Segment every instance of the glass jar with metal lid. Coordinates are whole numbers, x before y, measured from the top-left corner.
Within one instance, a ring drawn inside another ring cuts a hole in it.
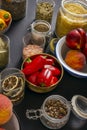
[[[26,14],[26,0],[2,0],[1,3],[1,8],[6,10],[10,12],[12,15],[12,20],[18,20],[23,18]]]
[[[86,29],[84,30],[87,31],[87,1],[85,0],[73,0],[75,1],[71,0],[62,0],[61,5],[58,12],[56,23],[55,32],[56,34],[59,38],[65,35],[70,31],[73,29],[81,27],[80,28]]]
[[[83,96],[79,95],[77,95],[73,96],[71,101],[68,101],[67,99],[60,95],[52,95],[48,97],[47,97],[43,103],[41,107],[41,109],[33,110],[28,110],[27,108],[26,113],[26,117],[29,119],[34,119],[34,120],[38,118],[40,118],[40,120],[44,126],[45,126],[50,129],[59,129],[63,127],[68,121],[70,117],[70,115],[71,109],[75,115],[75,117],[79,119],[81,121],[85,121],[87,118],[87,98]]]

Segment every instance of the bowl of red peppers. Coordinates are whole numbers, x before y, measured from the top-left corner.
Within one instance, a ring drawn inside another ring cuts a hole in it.
[[[39,93],[43,93],[51,91],[58,85],[61,80],[63,76],[64,71],[62,66],[58,60],[57,59],[57,58],[49,54],[45,53],[42,53],[38,54],[28,57],[25,59],[24,60],[21,67],[21,71],[24,73],[26,80],[27,84],[29,88],[30,89],[35,92]]]

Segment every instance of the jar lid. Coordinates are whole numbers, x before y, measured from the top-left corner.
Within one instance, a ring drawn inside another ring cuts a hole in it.
[[[75,114],[80,118],[83,119],[87,119],[87,98],[83,96],[79,95],[74,95],[76,96],[73,96],[71,101],[72,105],[72,109]]]

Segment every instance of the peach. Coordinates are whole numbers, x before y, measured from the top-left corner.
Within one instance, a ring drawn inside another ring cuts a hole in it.
[[[0,128],[0,130],[6,130],[4,128]]]
[[[72,68],[76,70],[80,70],[84,68],[84,66],[86,63],[86,59],[85,55],[81,52],[77,50],[70,50],[66,53],[65,60],[66,64]]]
[[[13,110],[13,105],[10,99],[6,96],[2,94],[0,94],[0,125],[2,125],[8,122],[12,116]]]

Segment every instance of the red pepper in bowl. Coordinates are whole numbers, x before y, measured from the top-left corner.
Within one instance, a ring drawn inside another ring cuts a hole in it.
[[[24,68],[28,66],[30,63],[31,62],[33,61],[29,58],[24,62],[23,66]]]
[[[46,61],[44,56],[40,55],[39,55],[33,59],[32,62],[29,63],[29,65],[22,69],[22,71],[25,75],[29,75],[41,69],[42,69],[45,64]]]
[[[27,77],[27,80],[33,84],[38,85],[37,78],[39,74],[38,70],[37,72],[34,73]]]
[[[40,86],[42,87],[46,87],[50,86],[50,84],[52,77],[52,73],[49,69],[46,68],[42,69],[43,70],[39,73],[38,78],[39,79],[37,79]]]
[[[46,68],[50,70],[54,76],[59,76],[61,73],[60,69],[59,69],[56,67],[52,65],[44,65],[44,68]]]
[[[54,59],[50,58],[46,58],[46,64],[50,65],[54,65]]]
[[[56,76],[52,76],[52,78],[50,82],[50,86],[54,84],[58,81],[58,78]]]

